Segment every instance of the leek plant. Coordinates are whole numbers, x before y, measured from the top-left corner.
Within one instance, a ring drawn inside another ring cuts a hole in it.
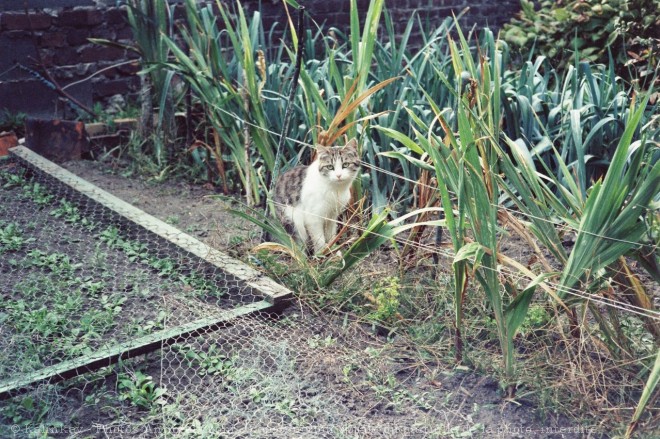
[[[559,282],[554,287],[558,299],[565,302],[574,325],[589,321],[589,315],[596,321],[600,330],[595,337],[603,340],[613,358],[622,358],[632,363],[642,371],[649,370],[649,377],[626,435],[633,431],[648,400],[657,385],[659,372],[657,351],[655,366],[646,365],[634,348],[637,341],[629,339],[622,329],[620,315],[614,305],[627,311],[627,301],[644,322],[647,330],[654,337],[656,350],[660,342],[659,313],[654,308],[652,298],[629,267],[627,256],[646,262],[645,267],[654,278],[658,278],[658,257],[652,249],[657,247],[657,239],[649,230],[649,219],[654,217],[660,191],[660,162],[657,158],[657,142],[646,137],[655,137],[658,133],[648,129],[639,140],[632,142],[641,121],[648,109],[648,93],[638,105],[633,99],[627,111],[629,116],[606,173],[583,191],[580,187],[581,173],[571,172],[561,153],[553,148],[556,162],[563,172],[559,175],[538,172],[528,149],[521,140],[506,139],[513,158],[500,150],[503,175],[496,177],[499,184],[519,210],[529,217],[528,227],[560,264]],[[569,254],[564,250],[558,229],[567,227],[576,231],[575,243]],[[605,301],[609,309],[605,312],[597,303]],[[576,319],[574,311],[578,307],[582,318]]]
[[[602,311],[592,299],[609,295],[643,310],[646,329],[658,340],[657,314],[651,299],[629,267],[627,257],[635,257],[654,279],[660,279],[656,253],[658,233],[649,229],[656,223],[660,172],[657,148],[658,128],[652,124],[654,108],[616,77],[612,63],[606,67],[577,62],[558,73],[541,57],[525,62],[519,70],[509,70],[508,46],[483,29],[477,51],[452,19],[444,22],[435,30],[424,34],[421,49],[412,50],[408,42],[416,22],[412,19],[399,39],[382,0],[372,1],[362,27],[357,17],[357,0],[351,0],[350,35],[344,36],[335,30],[306,29],[305,50],[307,56],[300,73],[300,88],[292,102],[292,129],[282,152],[287,168],[310,159],[314,145],[335,143],[342,135],[359,137],[365,171],[355,186],[356,213],[342,228],[343,258],[310,259],[273,219],[251,211],[240,215],[270,232],[280,243],[263,243],[258,249],[289,254],[310,275],[316,286],[327,286],[385,242],[396,244],[399,233],[411,233],[407,242],[420,243],[422,228],[442,225],[451,239],[456,360],[463,361],[465,320],[462,312],[466,296],[481,291],[492,313],[502,354],[505,385],[512,396],[517,378],[514,340],[538,288],[548,296],[540,298],[566,314],[575,327],[592,318],[600,329],[598,335],[614,357],[635,360],[636,355],[620,326],[617,310]],[[170,39],[165,40],[175,59],[166,65],[185,79],[202,105],[214,139],[192,153],[198,157],[205,153],[240,182],[249,206],[262,202],[275,166],[275,149],[284,119],[286,81],[293,75],[295,47],[301,36],[289,25],[291,44],[273,44],[257,13],[248,18],[237,2],[236,15],[229,14],[226,4],[217,3],[220,19],[210,9],[187,0],[187,25],[180,30],[187,52]],[[528,242],[540,264],[530,268],[500,252],[499,243],[506,227]],[[563,245],[567,236],[577,233],[572,250]],[[439,211],[445,215],[442,221],[427,220]],[[387,40],[377,39],[381,20]],[[658,382],[654,371],[648,383]],[[421,196],[420,183],[429,189]]]
[[[133,33],[134,43],[128,45],[104,39],[90,38],[91,42],[108,46],[114,46],[129,50],[138,54],[141,60],[140,85],[141,116],[139,122],[139,134],[142,141],[148,141],[153,150],[152,154],[158,167],[162,170],[166,168],[171,157],[175,139],[174,114],[178,99],[172,87],[173,70],[161,67],[168,62],[170,50],[166,41],[173,36],[173,10],[167,2],[152,0],[132,0],[127,3],[127,17]],[[154,118],[154,107],[158,108],[158,117]],[[158,123],[154,127],[154,119]],[[150,154],[146,150],[142,153]]]
[[[523,139],[530,145],[533,158],[565,180],[577,174],[578,198],[585,199],[587,187],[595,180],[601,177],[608,168],[630,115],[628,110],[631,91],[615,73],[612,59],[608,68],[577,61],[566,67],[562,76],[552,68],[544,57],[539,57],[534,62],[528,61],[523,64],[519,73],[504,85],[504,130],[511,139]],[[558,161],[565,163],[571,175],[565,175]],[[559,157],[554,154],[553,146],[560,152]]]
[[[513,339],[526,314],[533,293],[540,280],[535,278],[521,293],[513,286],[518,284],[499,269],[500,259],[498,248],[498,208],[499,190],[494,176],[499,173],[497,146],[499,137],[502,54],[498,51],[488,54],[494,58],[492,64],[486,60],[485,53],[477,52],[475,60],[462,32],[458,29],[459,44],[449,39],[454,78],[463,78],[451,84],[443,71],[435,68],[435,74],[456,97],[456,108],[440,108],[431,95],[425,95],[434,117],[429,121],[414,115],[416,140],[385,127],[380,130],[421,156],[420,160],[410,160],[409,156],[401,156],[418,165],[427,159],[435,172],[446,224],[455,254],[453,263],[455,320],[454,324],[456,357],[461,362],[463,345],[461,333],[463,324],[463,304],[470,279],[476,280],[480,285],[493,312],[504,360],[505,383],[511,396],[515,390],[515,364]],[[512,294],[504,294],[505,288]]]
[[[575,143],[559,150],[549,143],[556,169],[539,159],[541,152],[529,146],[525,138],[511,139],[502,129],[502,116],[511,111],[510,91],[503,85],[509,73],[503,71],[506,48],[487,36],[478,52],[472,51],[459,29],[459,45],[449,40],[455,79],[453,83],[442,69],[435,69],[436,74],[457,99],[456,107],[440,107],[427,92],[427,100],[434,118],[408,110],[414,123],[414,140],[405,133],[383,127],[375,128],[410,150],[410,154],[389,152],[383,155],[408,161],[421,169],[434,169],[447,229],[455,254],[452,268],[454,276],[455,340],[457,360],[461,359],[463,318],[462,309],[470,278],[479,283],[493,312],[504,358],[504,369],[510,395],[515,377],[514,337],[526,314],[536,288],[540,287],[577,323],[574,304],[581,303],[595,316],[614,355],[630,343],[622,338],[616,315],[607,320],[585,294],[569,295],[575,286],[591,294],[599,293],[618,266],[626,267],[623,257],[644,251],[643,240],[648,234],[647,219],[657,201],[660,184],[658,162],[650,151],[654,142],[632,142],[643,118],[648,117],[647,98],[636,107],[632,100],[629,108],[612,107],[621,115],[625,130],[621,133],[603,180],[594,182],[584,172],[585,157],[571,156]],[[498,251],[498,239],[506,222],[535,249],[543,271],[537,274]],[[647,328],[655,328],[657,315],[640,282],[631,277],[634,294],[629,300],[635,305],[646,309]],[[561,122],[577,143],[582,137],[576,114],[569,109],[569,117]],[[534,109],[528,105],[529,113],[517,121],[535,122],[519,130],[539,128],[537,134],[547,133]],[[570,253],[564,248],[561,234],[567,228],[577,230],[575,246]],[[614,119],[608,116],[595,123],[586,136],[588,140],[595,138]],[[560,268],[557,273],[539,245],[549,251]],[[514,206],[527,218],[520,220],[507,206]],[[528,285],[519,287],[519,278],[528,278]],[[549,278],[559,278],[557,285],[549,283]],[[518,96],[518,102],[525,102],[524,96]],[[632,355],[631,350],[624,348],[626,355]],[[648,330],[657,336],[657,328]]]
[[[236,164],[236,171],[244,189],[248,206],[258,203],[261,197],[260,182],[263,178],[263,172],[272,171],[274,164],[274,147],[276,143],[271,132],[265,127],[271,127],[263,106],[262,90],[266,80],[267,63],[258,50],[261,35],[258,17],[249,25],[242,8],[237,7],[238,17],[235,21],[231,18],[226,5],[218,1],[216,6],[220,12],[224,29],[220,31],[212,5],[200,6],[193,0],[187,0],[186,5],[187,26],[180,28],[182,37],[188,49],[187,53],[171,39],[165,40],[176,60],[167,65],[183,77],[205,108],[205,114],[218,140],[218,148],[213,150],[216,161],[224,160],[222,155],[229,154]],[[231,48],[233,56],[228,59],[224,52]]]

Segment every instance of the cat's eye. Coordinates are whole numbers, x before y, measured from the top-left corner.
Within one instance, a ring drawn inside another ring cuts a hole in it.
[[[342,167],[345,169],[350,167],[350,163],[343,163]]]
[[[325,165],[321,167],[321,170],[328,171],[329,171],[333,169],[333,166],[331,165]]]

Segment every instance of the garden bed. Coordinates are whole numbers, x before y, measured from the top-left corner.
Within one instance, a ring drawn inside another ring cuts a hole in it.
[[[514,403],[502,401],[496,381],[462,368],[454,370],[433,362],[422,367],[404,339],[390,343],[363,330],[361,325],[329,321],[297,306],[287,310],[281,318],[267,315],[234,321],[224,329],[196,337],[182,337],[163,350],[55,384],[42,385],[38,389],[0,403],[3,437],[31,437],[49,431],[51,437],[193,437],[216,432],[226,437],[338,437],[352,434],[361,437],[442,437],[464,434],[480,437],[529,437],[566,437],[567,431],[588,431],[565,418],[546,417],[541,421],[531,402],[522,399]],[[59,202],[64,192],[54,191],[48,203],[33,194],[45,195],[34,183],[49,184],[32,178],[29,186],[2,188],[3,221],[15,223],[29,242],[3,256],[3,269],[12,274],[3,277],[3,293],[11,281],[20,283],[10,260],[22,261],[39,256],[31,247],[43,243],[43,253],[69,255],[69,268],[56,269],[66,259],[54,257],[54,267],[24,263],[31,276],[40,278],[44,286],[53,280],[70,297],[84,296],[83,304],[58,321],[80,322],[88,309],[102,308],[103,295],[121,302],[105,311],[112,314],[112,325],[102,333],[108,339],[130,339],[154,328],[171,327],[197,317],[218,314],[213,309],[229,300],[204,290],[202,284],[186,285],[184,280],[167,277],[149,263],[99,237],[105,228],[93,228],[80,218],[89,216],[90,224],[99,222],[98,213],[78,214]],[[211,242],[218,242],[225,249],[250,246],[251,228],[226,219],[223,204],[204,196],[211,192],[178,183],[156,185],[107,173],[92,162],[77,162],[66,165],[86,178],[130,200]],[[26,367],[26,353],[14,348],[4,367]],[[75,345],[74,329],[81,324],[60,327],[57,339]],[[93,295],[90,286],[74,284],[77,278],[103,283]],[[35,295],[33,307],[56,305],[55,300],[44,302],[43,295]],[[126,240],[141,233],[124,225],[121,229]],[[18,205],[21,211],[8,215],[9,205]],[[103,345],[101,341],[88,337],[89,346]],[[94,263],[102,252],[106,265]],[[7,297],[15,302],[17,290]],[[30,337],[13,337],[25,343]]]

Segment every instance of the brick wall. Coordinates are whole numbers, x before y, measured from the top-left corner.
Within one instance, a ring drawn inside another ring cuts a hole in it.
[[[56,81],[81,102],[91,107],[94,102],[104,100],[114,95],[130,95],[136,92],[140,80],[133,74],[139,69],[136,63],[112,67],[121,62],[127,62],[131,55],[124,50],[90,44],[87,39],[91,37],[128,41],[133,35],[126,21],[125,12],[116,8],[97,8],[91,1],[75,0],[30,1],[30,5],[49,4],[50,8],[31,9],[29,19],[20,8],[24,0],[16,1],[18,10],[8,10],[12,1],[2,0],[4,10],[0,10],[0,109],[7,108],[14,113],[20,111],[42,117],[62,116],[62,105],[54,91],[27,71],[16,67],[16,62],[39,71],[35,46],[39,51],[42,60]],[[88,4],[73,8],[73,4]],[[85,81],[93,72],[97,75]]]
[[[130,63],[132,55],[125,50],[94,45],[86,39],[90,37],[129,42],[132,35],[122,8],[116,8],[116,0],[29,0],[30,14],[29,20],[23,10],[24,0],[1,0],[0,5],[0,109],[7,108],[14,113],[20,111],[39,116],[62,116],[62,105],[58,101],[56,93],[28,72],[16,67],[16,62],[29,67],[35,67],[36,46],[44,63],[58,83],[83,103],[90,106],[95,102],[106,102],[111,96],[135,97],[139,81],[135,74],[138,69],[137,62]],[[469,6],[470,10],[462,20],[464,25],[489,25],[496,30],[519,9],[519,0],[386,0],[386,5],[392,15],[397,30],[404,30],[413,11],[418,11],[423,21],[431,26]],[[303,0],[310,15],[316,22],[335,27],[345,32],[348,30],[350,0]],[[252,10],[260,8],[266,25],[286,22],[281,0],[243,0],[243,5]],[[364,17],[370,0],[357,0],[360,15]],[[92,79],[84,80],[94,73]]]

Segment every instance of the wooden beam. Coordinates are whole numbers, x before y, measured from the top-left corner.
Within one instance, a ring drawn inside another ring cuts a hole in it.
[[[10,154],[26,162],[82,194],[131,221],[217,267],[221,270],[241,280],[264,295],[266,299],[275,304],[292,297],[292,292],[258,271],[218,250],[210,247],[191,236],[152,216],[75,175],[23,146],[10,149]]]
[[[213,331],[232,325],[231,321],[239,317],[266,311],[276,311],[285,306],[292,295],[291,291],[245,264],[209,246],[99,188],[22,146],[9,149],[12,156],[76,191],[108,209],[189,253],[194,255],[243,282],[248,286],[264,296],[263,300],[220,312],[217,316],[201,319],[101,349],[96,352],[40,369],[16,378],[0,381],[0,401],[28,391],[38,385],[45,383],[51,384],[64,380],[114,364],[120,360],[134,357],[158,350],[179,340]]]
[[[232,320],[241,317],[261,312],[274,310],[275,306],[270,302],[264,300],[221,312],[218,316],[201,319],[186,324],[163,330],[138,338],[99,350],[94,353],[59,363],[19,377],[0,382],[0,400],[4,400],[26,392],[43,383],[51,384],[112,365],[119,361],[150,353],[172,344],[179,340],[194,336],[206,334],[232,325]]]

